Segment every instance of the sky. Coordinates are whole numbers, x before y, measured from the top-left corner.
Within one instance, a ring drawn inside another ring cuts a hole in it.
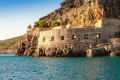
[[[26,32],[26,30],[29,24],[33,25],[35,21],[36,21],[40,20],[38,19],[50,13],[56,9],[58,9],[60,7],[60,3],[66,0],[0,0],[0,40],[3,40],[19,36],[24,35]]]

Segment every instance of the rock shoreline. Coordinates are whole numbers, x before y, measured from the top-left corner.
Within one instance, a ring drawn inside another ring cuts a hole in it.
[[[112,45],[108,45],[98,48],[88,49],[86,55],[87,53],[87,57],[91,57],[102,56],[110,56],[111,57],[120,56],[120,44],[114,44],[116,45],[110,44]]]

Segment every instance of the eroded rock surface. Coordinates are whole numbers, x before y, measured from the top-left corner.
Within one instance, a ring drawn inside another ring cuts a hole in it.
[[[31,30],[33,31],[28,31],[24,36],[22,40],[20,41],[18,50],[17,51],[16,55],[19,56],[32,56],[36,49],[38,43],[39,31],[40,30]]]
[[[81,26],[81,27],[90,26],[94,26],[97,21],[98,23],[98,20],[105,18],[111,18],[120,19],[120,0],[67,0],[62,3],[61,4],[61,8],[58,9],[53,12],[42,18],[40,18],[40,20],[44,20],[47,21],[48,25],[50,25],[50,23],[54,20],[60,21],[63,25],[70,24],[74,26],[82,25]]]

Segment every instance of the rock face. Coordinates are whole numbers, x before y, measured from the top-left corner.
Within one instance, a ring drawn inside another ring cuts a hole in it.
[[[60,21],[63,24],[61,25],[71,24],[74,28],[74,26],[78,26],[79,24],[79,27],[90,26],[95,26],[95,23],[99,21],[98,20],[105,18],[111,18],[120,19],[120,0],[67,0],[62,3],[61,4],[61,8],[58,9],[44,17],[39,19],[39,20],[43,20],[47,21],[48,25],[50,25],[50,23],[54,20]]]
[[[108,54],[106,50],[104,49],[106,48],[95,48],[93,49],[88,49],[87,52],[87,57],[91,57],[102,56],[108,56]]]
[[[112,47],[110,55],[112,57],[116,56],[120,56],[120,44],[115,44],[117,45],[112,45]]]
[[[16,53],[17,56],[32,56],[34,54],[37,47],[38,43],[39,32],[45,30],[51,30],[49,28],[47,29],[48,28],[44,29],[40,29],[36,28],[35,30],[35,28],[31,29],[33,28],[29,29],[29,32],[28,29],[25,35],[24,35],[22,40],[19,42],[18,49]]]
[[[16,55],[21,56],[32,56],[32,55],[35,51],[37,44],[37,39],[38,41],[37,36],[29,35],[25,35],[25,38],[20,42],[18,51]],[[19,53],[19,54],[18,55],[18,53]]]
[[[34,53],[33,57],[85,57],[86,55],[85,49],[71,48],[58,49],[56,48],[51,48],[47,50],[43,50],[42,48],[38,49],[35,50],[37,50],[36,53]]]
[[[33,30],[27,31],[27,32],[24,36],[22,40],[20,41],[19,45],[19,49],[17,51],[16,55],[19,56],[32,56],[36,49],[36,48],[38,41],[39,34],[39,30],[35,29],[37,30],[34,29]]]

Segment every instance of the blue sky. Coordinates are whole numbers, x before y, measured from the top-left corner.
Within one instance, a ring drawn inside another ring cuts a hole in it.
[[[42,17],[48,14],[56,9],[60,7],[60,3],[66,0],[0,0],[0,40],[8,39],[14,37],[19,36],[25,34],[27,26],[31,24],[33,25],[35,21],[38,21],[40,17]]]

